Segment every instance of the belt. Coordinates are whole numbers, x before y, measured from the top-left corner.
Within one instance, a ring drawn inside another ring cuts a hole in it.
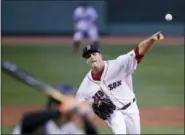
[[[117,109],[119,110],[123,110],[127,109],[130,105],[136,101],[136,100],[137,99],[133,98],[132,102],[130,102],[122,107],[122,108]]]

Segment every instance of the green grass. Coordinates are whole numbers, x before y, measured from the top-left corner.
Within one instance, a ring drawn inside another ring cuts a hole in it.
[[[184,127],[154,127],[150,128],[152,127],[148,128],[146,127],[142,129],[142,134],[184,134]],[[112,132],[110,128],[106,127],[99,127],[99,129],[98,129],[100,134],[111,134]],[[2,134],[5,134],[12,133],[12,131],[14,127],[2,127]]]
[[[134,87],[137,97],[140,106],[162,106],[166,105],[170,106],[175,105],[183,105],[184,103],[184,46],[155,46],[147,55],[139,66],[133,77],[134,83]],[[69,45],[64,46],[54,45],[38,46],[40,45],[28,45],[30,46],[22,45],[14,45],[10,46],[4,45],[2,47],[2,59],[7,59],[11,60],[18,65],[23,68],[35,74],[38,78],[50,84],[68,83],[74,86],[78,87],[83,78],[88,70],[88,67],[86,66],[81,54],[75,55],[72,52],[72,47]],[[2,73],[2,105],[13,105],[40,105],[44,104],[45,99],[45,95],[36,91],[35,91],[21,83]],[[116,45],[112,46],[102,46],[101,49],[105,59],[114,59],[119,55],[127,52],[134,47],[130,45],[121,46]]]
[[[150,127],[148,128],[146,127],[142,129],[141,133],[144,134],[184,134],[184,127]],[[111,129],[107,127],[105,127],[101,128],[103,127],[99,128],[99,133],[104,134],[112,134],[112,133]]]
[[[11,134],[14,128],[14,127],[11,126],[7,127],[3,126],[2,128],[1,126],[1,134]]]

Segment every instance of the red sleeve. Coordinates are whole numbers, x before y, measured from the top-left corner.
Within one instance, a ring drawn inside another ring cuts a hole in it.
[[[138,45],[134,50],[136,56],[135,57],[137,61],[137,63],[140,63],[142,60],[144,56],[145,55],[141,55],[139,54],[139,50]]]

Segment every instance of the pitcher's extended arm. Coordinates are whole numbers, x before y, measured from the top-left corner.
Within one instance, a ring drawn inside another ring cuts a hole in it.
[[[163,40],[164,38],[163,34],[160,32],[158,32],[148,38],[139,43],[137,47],[138,49],[138,53],[139,55],[143,55],[144,56],[156,41]]]

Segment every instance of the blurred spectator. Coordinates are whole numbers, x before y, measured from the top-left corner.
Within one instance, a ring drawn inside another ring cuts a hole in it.
[[[78,5],[74,11],[73,17],[74,21],[74,28],[75,32],[73,37],[74,43],[74,51],[76,54],[79,50],[79,47],[81,43],[84,38],[84,36],[87,36],[91,43],[92,44],[98,45],[99,36],[98,32],[98,28],[97,23],[98,15],[95,9],[96,8],[94,8],[86,3],[81,3],[79,6]]]

